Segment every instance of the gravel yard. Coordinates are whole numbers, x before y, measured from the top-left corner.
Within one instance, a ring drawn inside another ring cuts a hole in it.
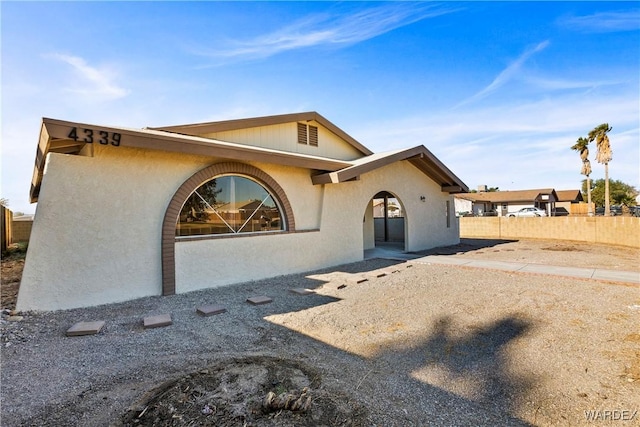
[[[631,284],[379,259],[374,259],[329,269],[167,297],[151,297],[119,304],[47,313],[19,313],[23,319],[10,321],[4,312],[1,327],[2,426],[212,425],[295,426],[548,425],[603,425],[616,420],[621,425],[640,425],[640,287]],[[493,241],[465,239],[458,246],[431,251],[453,256],[547,264],[639,271],[640,250],[629,248],[550,241]],[[65,331],[76,322],[102,320],[107,323],[97,336],[65,337]],[[143,317],[170,313],[173,325],[144,330]],[[199,316],[195,309],[205,304],[221,304],[227,312],[209,317]],[[253,306],[245,298],[262,294],[274,298],[272,303]],[[310,288],[316,293],[300,296],[289,291],[293,288]],[[287,404],[268,399],[269,394],[291,398]],[[294,399],[303,405],[310,397],[310,405],[302,410],[293,406]]]

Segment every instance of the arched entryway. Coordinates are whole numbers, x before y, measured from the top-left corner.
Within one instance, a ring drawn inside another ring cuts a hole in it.
[[[406,250],[407,237],[406,234],[406,212],[404,206],[399,198],[393,193],[386,191],[381,191],[374,195],[367,206],[363,223],[363,245],[366,258],[374,256],[378,253],[383,252],[395,252],[400,253]]]

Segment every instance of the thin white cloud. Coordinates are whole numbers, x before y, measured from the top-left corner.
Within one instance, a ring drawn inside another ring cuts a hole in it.
[[[610,136],[615,157],[610,166],[614,178],[638,187],[640,164],[640,148],[637,143],[639,108],[634,91],[621,90],[617,95],[611,94],[604,98],[596,93],[583,94],[569,93],[539,100],[516,100],[503,104],[437,112],[427,111],[412,117],[361,123],[352,135],[375,152],[422,144],[430,150],[471,188],[481,184],[499,187],[504,190],[547,187],[560,188],[577,188],[582,178],[580,174],[580,159],[570,148],[579,136],[584,136],[598,124],[608,121],[614,128]],[[604,169],[592,161],[593,177],[601,177]]]
[[[563,18],[558,21],[560,25],[576,31],[596,33],[637,31],[640,30],[640,9],[631,9],[633,10],[610,12],[603,12],[590,15],[570,17]]]
[[[439,16],[454,12],[460,9],[438,7],[432,4],[399,2],[373,8],[369,8],[350,15],[319,14],[304,18],[292,24],[272,33],[261,35],[252,39],[242,41],[238,40],[228,42],[232,47],[225,49],[200,50],[194,53],[214,59],[225,61],[239,61],[270,57],[279,53],[298,49],[319,46],[347,46],[367,40],[399,28],[422,20]]]
[[[607,120],[620,129],[637,127],[640,110],[633,93],[621,95],[609,95],[604,102],[598,102],[598,95],[586,96],[579,94],[566,95],[538,100],[516,100],[512,102],[479,108],[466,108],[455,111],[427,112],[403,119],[380,121],[374,124],[366,123],[356,137],[374,151],[383,151],[404,146],[424,143],[428,147],[434,145],[446,146],[452,144],[453,149],[457,149],[457,144],[479,143],[502,140],[510,144],[534,134],[539,141],[552,135],[567,134],[573,135],[569,141],[584,135],[595,126]]]
[[[623,84],[626,82],[613,80],[594,81],[584,80],[573,80],[553,79],[530,76],[525,77],[527,83],[531,84],[542,89],[555,90],[587,89],[593,89],[605,86],[610,86]]]
[[[498,89],[514,78],[518,73],[523,65],[532,55],[545,49],[549,45],[549,41],[546,40],[527,50],[523,53],[514,61],[510,64],[502,71],[498,75],[490,84],[472,96],[459,103],[455,108],[482,99]]]
[[[89,65],[83,58],[70,55],[56,53],[54,54],[46,55],[46,57],[63,62],[71,66],[74,71],[80,80],[74,82],[74,86],[66,88],[69,91],[83,95],[89,95],[109,100],[122,98],[128,95],[129,91],[117,85],[114,81],[114,73],[107,69],[100,69]]]

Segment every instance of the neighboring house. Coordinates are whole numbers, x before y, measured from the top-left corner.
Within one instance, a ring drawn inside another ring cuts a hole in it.
[[[454,204],[455,208],[456,216],[462,216],[474,213],[473,212],[473,200],[464,194],[459,194],[454,196]]]
[[[557,190],[556,192],[558,199],[557,204],[556,202],[556,207],[562,206],[568,208],[572,204],[583,202],[584,200],[581,190],[574,189],[576,190]]]
[[[545,210],[550,217],[559,198],[554,189],[533,189],[531,190],[503,191],[487,192],[469,193],[458,195],[455,197],[471,200],[473,204],[473,214],[479,216],[495,215],[500,216],[506,216],[511,213],[527,207],[536,207]]]
[[[453,213],[452,194],[469,191],[466,185],[424,146],[376,154],[316,112],[293,114],[136,130],[43,118],[30,195],[31,201],[38,203],[17,303],[17,310],[51,310],[98,305],[154,295],[169,295],[281,275],[302,272],[362,260],[365,250],[376,247],[373,198],[396,198],[404,216],[402,241],[406,252],[459,243],[459,229]]]
[[[576,205],[585,202],[581,191],[576,189],[577,190],[557,190],[556,192],[558,199],[556,203],[556,215],[568,215],[572,213],[577,212]]]

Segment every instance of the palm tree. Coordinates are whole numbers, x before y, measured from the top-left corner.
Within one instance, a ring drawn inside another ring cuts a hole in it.
[[[607,123],[603,123],[592,130],[589,134],[588,138],[589,142],[596,141],[597,149],[596,159],[599,163],[604,164],[605,168],[605,210],[604,215],[609,217],[610,213],[609,185],[608,164],[612,159],[612,153],[609,139],[607,134],[612,128]]]
[[[588,202],[588,216],[593,216],[592,206],[591,201],[591,192],[590,173],[592,172],[589,159],[588,158],[589,154],[588,145],[589,142],[586,138],[580,137],[577,141],[571,148],[579,153],[583,163],[581,170],[581,174],[585,175],[587,179],[587,183],[586,184],[587,188]]]

